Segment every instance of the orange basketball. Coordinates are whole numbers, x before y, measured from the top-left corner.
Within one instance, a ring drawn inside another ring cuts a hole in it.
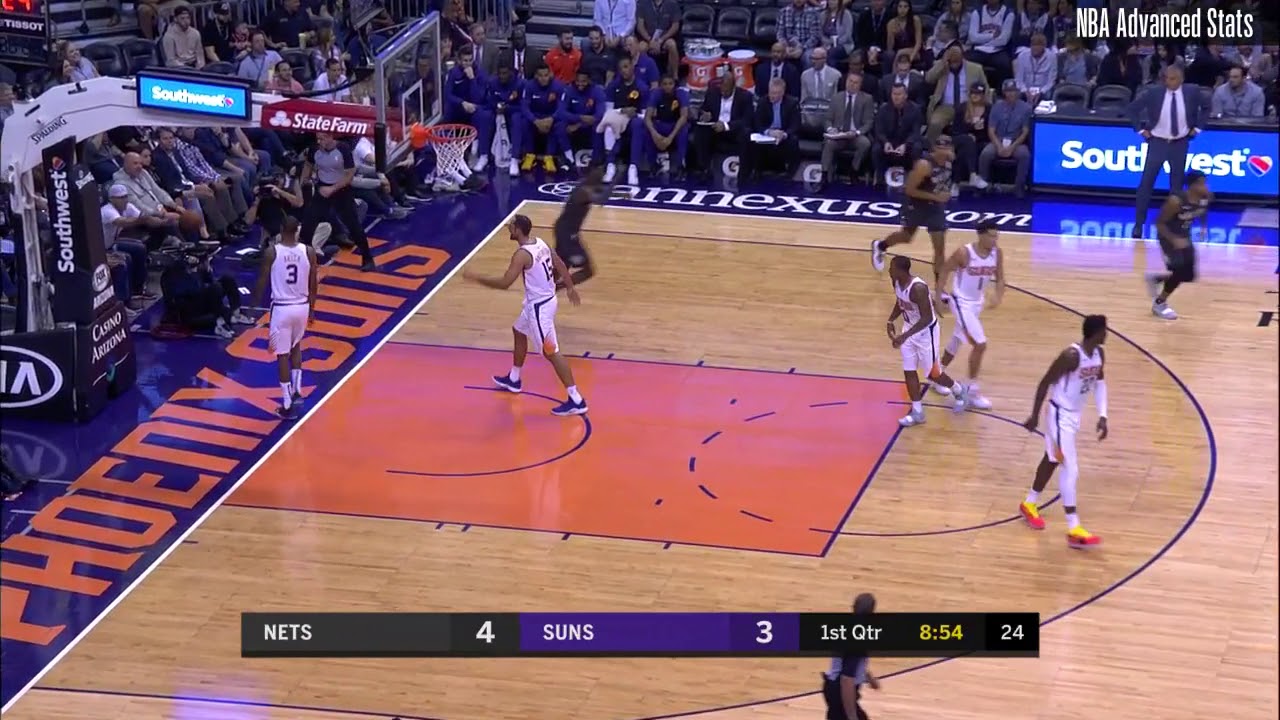
[[[185,233],[195,233],[199,231],[202,225],[202,219],[199,214],[191,210],[182,210],[179,214],[179,218],[178,223],[179,229]]]
[[[421,149],[428,144],[429,132],[427,127],[419,123],[414,123],[410,129],[409,136],[411,147],[416,150]]]

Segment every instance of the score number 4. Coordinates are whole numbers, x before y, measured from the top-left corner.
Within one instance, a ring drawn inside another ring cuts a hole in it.
[[[486,619],[482,624],[475,638],[489,644],[495,640],[496,636],[493,631],[492,625],[492,621]]]
[[[0,8],[7,12],[18,12],[31,13],[35,11],[34,0],[3,0],[0,3]]]

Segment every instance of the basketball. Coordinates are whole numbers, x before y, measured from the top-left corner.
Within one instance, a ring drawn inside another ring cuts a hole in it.
[[[178,227],[183,233],[194,233],[198,232],[203,223],[201,216],[196,212],[189,210],[183,210],[179,212]]]
[[[416,150],[421,149],[427,145],[429,136],[429,131],[427,127],[419,123],[414,123],[410,129],[409,136],[411,147]]]

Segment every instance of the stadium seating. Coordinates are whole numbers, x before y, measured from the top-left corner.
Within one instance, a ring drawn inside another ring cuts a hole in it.
[[[100,75],[119,76],[125,74],[126,68],[125,60],[117,45],[99,42],[86,45],[80,49],[81,55],[92,63]]]

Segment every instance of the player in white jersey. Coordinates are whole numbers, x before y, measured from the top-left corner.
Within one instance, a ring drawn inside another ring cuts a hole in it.
[[[991,409],[991,402],[980,394],[977,381],[987,342],[981,318],[985,303],[985,292],[990,285],[995,288],[990,307],[994,308],[1001,302],[1005,288],[1005,278],[1002,255],[997,245],[998,229],[994,222],[984,221],[977,226],[978,242],[968,244],[956,250],[943,265],[940,281],[944,284],[952,277],[951,306],[956,321],[951,338],[945,348],[941,361],[944,371],[948,368],[963,343],[968,342],[972,346],[968,364],[968,379],[958,381],[965,389],[965,399],[956,401],[955,408],[958,412],[966,407],[982,410]],[[934,385],[935,389],[944,394],[951,394],[947,389]]]
[[[505,274],[499,278],[486,277],[469,271],[464,272],[464,278],[495,289],[506,290],[519,278],[524,277],[525,297],[521,313],[514,326],[513,367],[507,375],[493,377],[494,382],[501,388],[514,393],[522,391],[521,373],[531,339],[553,366],[568,394],[568,399],[552,410],[553,414],[563,416],[587,414],[587,403],[577,389],[571,368],[559,352],[554,321],[558,303],[556,295],[559,280],[573,306],[581,303],[565,262],[542,239],[531,236],[532,222],[526,215],[516,215],[509,226],[510,239],[518,243]]]
[[[269,349],[277,358],[280,385],[282,390],[282,403],[276,413],[283,419],[295,419],[302,399],[302,372],[301,343],[307,327],[314,319],[314,308],[318,278],[318,265],[315,249],[298,242],[299,221],[288,215],[284,220],[280,241],[265,250],[255,292],[253,306],[260,307],[266,285],[270,282],[272,300],[269,329]]]
[[[937,319],[927,283],[910,273],[911,259],[905,256],[895,256],[890,263],[890,275],[897,300],[887,322],[887,331],[894,348],[901,348],[904,375],[911,402],[911,411],[898,421],[904,428],[925,423],[922,401],[922,389],[917,370],[924,369],[931,381],[951,390],[962,403],[965,396],[964,388],[954,382],[943,370],[939,362],[940,336]],[[894,322],[901,316],[903,320],[902,332],[898,333]]]
[[[1071,547],[1081,548],[1099,544],[1101,539],[1081,527],[1077,513],[1077,484],[1079,472],[1076,451],[1076,437],[1080,427],[1082,409],[1088,395],[1094,394],[1098,413],[1096,430],[1099,441],[1105,440],[1108,434],[1107,413],[1107,390],[1104,371],[1105,358],[1102,347],[1107,336],[1106,316],[1090,315],[1083,321],[1083,340],[1064,350],[1054,361],[1040,382],[1036,392],[1032,414],[1024,425],[1029,431],[1036,431],[1043,401],[1049,396],[1050,405],[1045,418],[1047,427],[1044,433],[1046,452],[1040,463],[1030,492],[1020,506],[1020,510],[1028,525],[1037,530],[1046,528],[1036,502],[1059,464],[1064,470],[1058,481],[1068,523],[1067,541]]]

